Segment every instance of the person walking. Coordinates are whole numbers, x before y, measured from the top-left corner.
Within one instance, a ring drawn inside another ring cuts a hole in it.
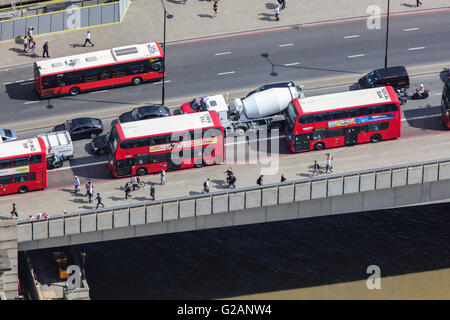
[[[275,9],[274,7],[276,21],[279,21],[280,5],[277,3],[275,3]]]
[[[85,48],[87,43],[91,44],[92,48],[94,45],[91,41],[90,38],[91,40],[91,36],[90,31],[87,31],[87,33],[84,45],[83,45]]]
[[[30,38],[34,37],[33,36],[33,32],[34,28],[31,26],[29,26],[27,30],[27,36]]]
[[[312,176],[317,175],[319,175],[319,171],[320,167],[317,161],[318,160],[314,160],[313,171],[314,169],[313,174]]]
[[[281,8],[282,10],[285,9],[286,5],[286,0],[280,0],[279,3],[281,4]]]
[[[208,178],[204,181],[203,188],[204,186],[202,194],[203,193],[209,193],[210,189],[210,185],[209,183],[210,179]]]
[[[33,57],[36,56],[35,50],[36,46],[36,43],[33,38],[30,38],[30,41],[29,46]]]
[[[133,191],[137,190],[135,189],[138,188],[138,181],[136,176],[134,177],[133,178],[132,183]]]
[[[23,52],[27,52],[29,43],[29,38],[30,37],[26,36],[24,38],[24,44],[23,42],[24,48]]]
[[[100,194],[101,193],[97,193],[97,197],[95,198],[97,201],[96,209],[98,209],[98,207],[101,203],[102,207],[106,207],[105,206],[102,202],[102,198]]]
[[[214,14],[215,18],[217,16],[218,4],[218,0],[215,0],[213,6]]]
[[[93,189],[93,185],[91,182],[89,189],[88,198],[89,196],[89,203],[93,203],[93,197],[94,193]]]
[[[258,178],[256,183],[258,184],[256,185],[262,186],[263,184],[263,175],[260,175],[259,178]]]
[[[283,173],[281,176],[281,182],[287,181],[286,180],[286,179]]]
[[[153,183],[151,183],[150,188],[150,196],[152,199],[153,202],[155,199],[155,188]]]
[[[423,3],[418,0],[416,0],[416,7],[420,7],[418,6],[423,5],[421,4]]]
[[[126,183],[125,188],[125,201],[126,199],[127,201],[128,197],[132,197],[130,195],[131,191],[131,187],[130,187],[129,183]]]
[[[84,196],[88,196],[90,188],[91,183],[90,179],[86,184],[85,186],[86,190],[86,195]]]
[[[331,154],[329,153],[328,152],[327,157],[326,172],[327,174],[329,169],[330,173],[332,173],[333,166],[332,163],[333,158]]]
[[[75,183],[74,194],[76,194],[79,190],[80,192],[80,181],[77,175],[76,177],[75,175],[74,180],[75,178]]]
[[[165,178],[166,174],[164,169],[162,169],[161,172],[161,185],[164,185],[165,183]]]
[[[18,217],[18,215],[16,205],[17,204],[13,203],[12,208],[10,219],[11,219],[15,216],[17,219]]]
[[[48,45],[48,41],[46,41],[43,46],[43,54],[42,58],[43,57],[47,56],[47,58],[51,57],[49,56]]]

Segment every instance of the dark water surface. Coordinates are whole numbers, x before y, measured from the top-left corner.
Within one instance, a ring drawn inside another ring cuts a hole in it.
[[[366,269],[370,265],[379,265],[382,277],[434,270],[450,267],[450,203],[424,206],[313,218],[155,236],[75,246],[75,252],[86,251],[86,272],[91,291],[91,299],[213,299],[367,279]]]

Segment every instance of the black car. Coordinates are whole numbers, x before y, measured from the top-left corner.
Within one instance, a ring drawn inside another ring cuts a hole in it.
[[[149,119],[153,118],[164,117],[170,116],[170,111],[167,107],[155,105],[150,105],[148,106],[142,106],[134,109],[119,116],[119,122],[122,123]]]
[[[267,84],[260,87],[248,93],[246,96],[247,97],[257,92],[263,91],[274,88],[283,88],[296,87],[295,83],[294,83],[291,81],[287,81],[285,82],[280,82]],[[299,90],[301,90],[300,87]]]
[[[110,151],[109,150],[108,138],[108,134],[104,135],[100,135],[94,138],[90,144],[91,149],[94,154],[98,154],[101,155],[105,154]]]
[[[392,67],[377,69],[360,78],[358,81],[358,88],[363,89],[386,86],[391,86],[395,89],[408,89],[410,84],[409,77],[407,72],[404,66],[396,66]]]
[[[101,120],[96,118],[90,118],[86,117],[84,118],[78,118],[67,121],[64,123],[56,126],[52,131],[58,131],[67,130],[70,135],[72,140],[87,138],[94,138],[103,132],[103,125]]]

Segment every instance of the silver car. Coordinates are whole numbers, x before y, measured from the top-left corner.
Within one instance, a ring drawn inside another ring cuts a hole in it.
[[[4,142],[9,142],[18,140],[16,132],[14,129],[0,129],[0,137],[3,143]]]

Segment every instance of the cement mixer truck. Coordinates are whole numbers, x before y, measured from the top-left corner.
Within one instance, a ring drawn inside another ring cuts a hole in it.
[[[244,98],[240,99],[235,99],[228,103],[223,95],[218,95],[198,97],[189,102],[181,105],[181,113],[188,113],[215,110],[217,112],[224,128],[227,136],[232,135],[241,136],[248,132],[255,132],[265,129],[282,129],[285,118],[283,111],[293,99],[305,97],[301,87],[297,86],[290,82],[292,86],[264,88],[269,86],[262,86],[263,90],[256,90],[252,92]]]

